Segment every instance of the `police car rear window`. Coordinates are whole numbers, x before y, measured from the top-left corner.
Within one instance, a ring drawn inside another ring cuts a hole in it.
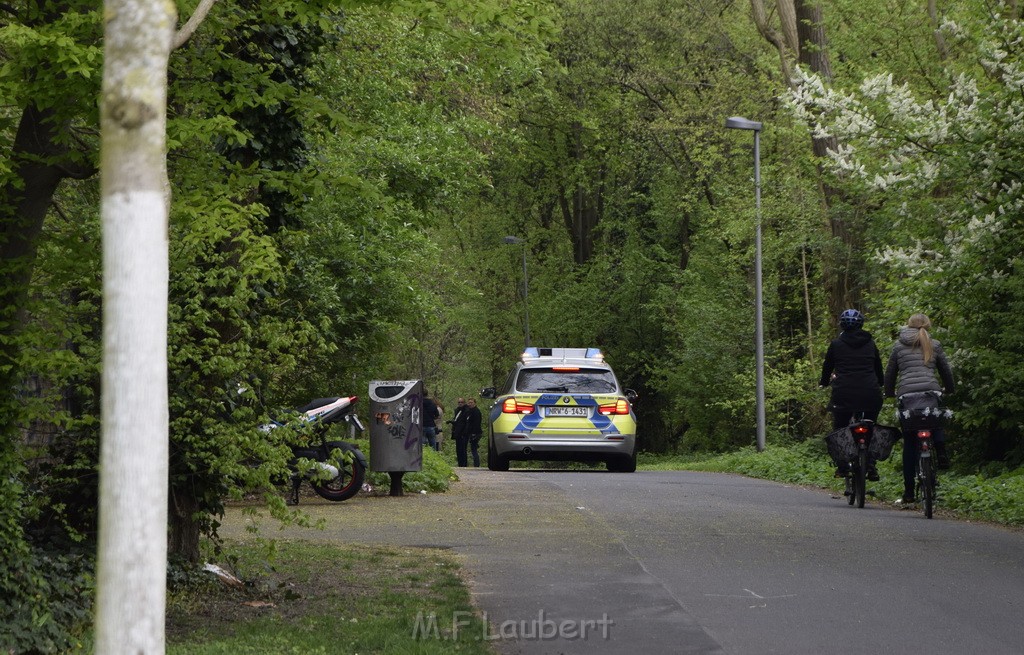
[[[532,368],[521,370],[516,383],[516,391],[539,393],[549,392],[562,393],[611,393],[616,391],[617,387],[615,378],[612,372],[604,369],[582,369],[570,372],[550,369]]]

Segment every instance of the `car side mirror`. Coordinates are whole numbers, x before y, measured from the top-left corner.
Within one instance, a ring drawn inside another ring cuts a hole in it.
[[[484,398],[492,399],[496,398],[496,389],[493,387],[489,387],[481,389],[480,394],[481,397]]]
[[[627,388],[625,391],[625,395],[628,401],[632,404],[638,399],[638,395],[636,391],[632,389]]]

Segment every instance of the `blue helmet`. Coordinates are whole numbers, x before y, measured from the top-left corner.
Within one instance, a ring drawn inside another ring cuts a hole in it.
[[[857,309],[848,309],[843,311],[839,318],[839,325],[845,330],[861,328],[864,323],[864,316]]]

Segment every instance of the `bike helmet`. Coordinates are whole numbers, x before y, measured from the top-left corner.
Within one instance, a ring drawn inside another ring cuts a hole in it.
[[[864,316],[857,309],[848,309],[843,311],[839,318],[839,325],[845,330],[861,328],[864,322]]]

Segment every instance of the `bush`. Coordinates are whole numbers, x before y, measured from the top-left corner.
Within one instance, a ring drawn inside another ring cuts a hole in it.
[[[452,468],[439,453],[430,448],[424,447],[423,452],[422,470],[418,472],[406,472],[402,479],[403,491],[417,493],[421,491],[440,493],[448,490],[451,482],[458,479]],[[366,481],[376,490],[386,490],[390,488],[390,477],[388,473],[367,471]],[[369,440],[359,439],[354,442],[361,452],[369,458],[370,448]]]
[[[70,555],[51,553],[34,548],[26,560],[10,570],[13,588],[7,588],[0,598],[0,652],[29,653],[74,652],[84,650],[83,639],[91,624],[91,603],[95,586],[92,560],[84,555]]]

